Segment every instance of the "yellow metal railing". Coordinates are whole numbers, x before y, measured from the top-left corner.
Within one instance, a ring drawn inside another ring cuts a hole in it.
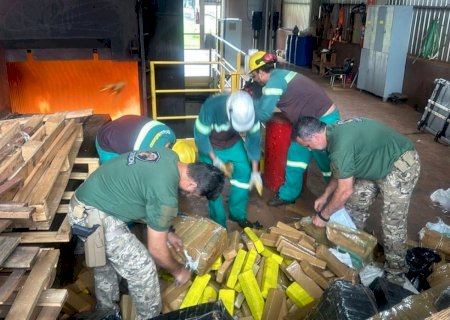
[[[230,77],[231,84],[230,87],[232,93],[241,89],[241,81],[243,73],[241,71],[241,59],[247,55],[244,52],[222,38],[215,35],[211,35],[217,40],[219,51],[217,55],[217,61],[194,61],[190,62],[184,61],[150,61],[150,93],[151,97],[152,119],[157,120],[168,120],[191,119],[197,118],[197,115],[192,115],[158,116],[157,111],[156,95],[159,94],[182,93],[203,93],[208,92],[212,93],[223,92],[225,89],[225,78],[227,73]],[[155,78],[155,65],[217,65],[219,74],[220,74],[219,88],[209,89],[202,88],[196,89],[156,89]],[[229,62],[224,59],[224,52],[225,46],[236,52],[236,69]]]
[[[168,120],[189,119],[193,119],[197,118],[197,115],[166,116],[161,117],[157,115],[156,94],[160,93],[164,94],[171,93],[200,93],[209,92],[214,93],[223,91],[224,83],[224,79],[221,79],[221,83],[220,88],[214,89],[156,89],[155,78],[155,65],[200,65],[204,64],[209,65],[215,64],[220,65],[220,62],[207,61],[203,62],[169,61],[150,61],[150,87],[151,97],[152,115],[152,119],[157,120]]]

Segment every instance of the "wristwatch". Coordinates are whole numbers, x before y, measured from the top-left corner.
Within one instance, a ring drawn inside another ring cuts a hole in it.
[[[320,211],[316,213],[319,218],[323,221],[325,222],[329,222],[330,219],[329,218],[325,218],[321,213]]]

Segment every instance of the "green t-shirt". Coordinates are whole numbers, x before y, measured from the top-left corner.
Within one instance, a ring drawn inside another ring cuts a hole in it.
[[[178,214],[178,196],[179,174],[177,164],[178,158],[175,152],[166,148],[158,148],[150,150],[126,153],[103,164],[76,190],[76,197],[82,202],[98,209],[125,222],[142,219],[153,229],[159,231],[167,231],[173,218]]]
[[[365,118],[353,118],[345,120],[341,120],[331,125],[326,126],[327,148],[330,158],[331,168],[333,176],[337,179],[343,179],[352,177],[370,180],[377,180],[383,178],[391,171],[393,164],[404,152],[414,149],[414,145],[409,139],[377,121]]]

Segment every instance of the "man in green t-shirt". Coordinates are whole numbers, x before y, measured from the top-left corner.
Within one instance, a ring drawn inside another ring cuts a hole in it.
[[[313,219],[315,226],[324,227],[332,214],[345,206],[350,213],[357,227],[363,229],[366,221],[369,216],[369,207],[380,192],[383,196],[384,204],[381,215],[386,261],[385,267],[387,278],[396,282],[403,282],[404,278],[407,234],[407,216],[411,195],[419,177],[420,169],[419,158],[413,144],[410,140],[386,126],[374,120],[363,118],[355,118],[339,121],[329,126],[313,117],[304,117],[299,122],[296,129],[296,141],[306,147],[316,150],[325,150],[329,153],[332,177],[324,193],[315,201],[314,206],[317,213]]]
[[[168,248],[168,242],[177,249],[181,250],[181,240],[173,233],[168,231],[172,220],[178,214],[178,189],[189,195],[205,196],[209,199],[216,199],[221,193],[224,183],[224,175],[220,170],[211,165],[200,163],[187,164],[180,162],[175,152],[166,148],[158,148],[142,151],[135,151],[123,154],[106,162],[91,175],[76,191],[69,207],[69,222],[73,225],[92,227],[96,224],[102,225],[104,231],[106,258],[106,265],[94,268],[95,290],[98,308],[119,311],[118,303],[119,297],[118,275],[127,279],[130,294],[136,307],[137,319],[147,319],[158,315],[161,310],[161,301],[157,273],[154,261],[173,275],[178,283],[183,284],[190,279],[190,271],[173,259]],[[145,221],[147,225],[147,249],[129,230],[126,223],[137,220]]]

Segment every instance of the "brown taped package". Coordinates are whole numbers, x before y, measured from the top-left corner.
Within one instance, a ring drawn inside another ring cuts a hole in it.
[[[421,235],[421,239],[420,242],[421,246],[437,250],[447,255],[450,255],[450,237],[447,236],[436,231],[428,229],[429,228],[424,228],[423,235]]]
[[[288,311],[286,301],[286,296],[283,290],[271,288],[268,293],[262,316],[262,320],[279,320],[283,319],[285,315],[287,315]]]
[[[173,247],[171,249],[172,254],[177,261],[187,266],[197,274],[202,275],[209,271],[212,265],[222,254],[227,245],[227,232],[223,227],[211,220],[206,218],[193,216],[178,216],[173,221],[173,225],[175,229],[175,233],[180,237],[183,242],[183,249],[178,253]]]
[[[450,281],[446,281],[437,286],[423,292],[417,295],[412,295],[402,300],[401,302],[390,309],[379,313],[371,318],[369,320],[380,320],[409,319],[424,319],[437,312],[437,310],[434,305],[434,302],[439,296],[443,290],[450,286]]]
[[[352,252],[360,256],[364,262],[369,262],[373,260],[373,252],[377,244],[377,239],[371,235],[361,230],[353,229],[333,222],[329,222],[326,227],[326,231],[328,239],[334,244]]]
[[[450,282],[450,263],[445,264],[438,266],[440,267],[434,268],[433,267],[433,272],[427,279],[428,282],[431,287],[434,287],[444,282]]]

